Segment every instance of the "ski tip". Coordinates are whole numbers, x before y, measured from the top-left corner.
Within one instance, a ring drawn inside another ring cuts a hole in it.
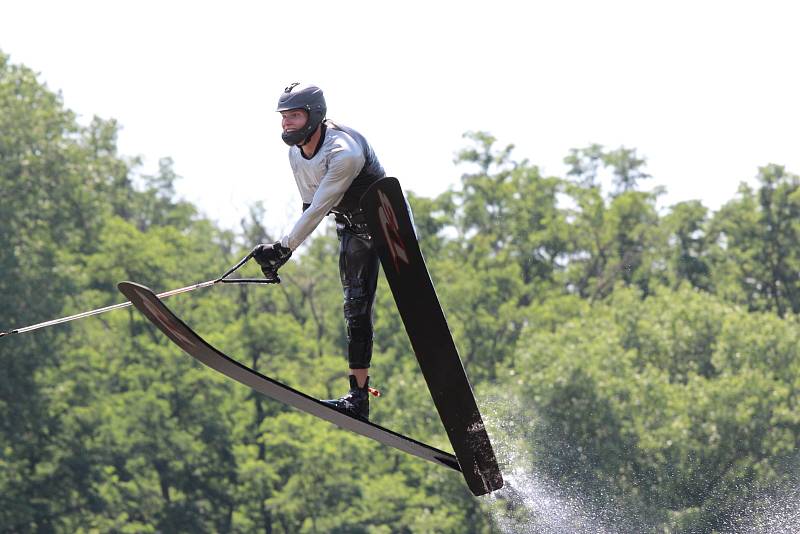
[[[127,281],[122,281],[116,284],[118,289],[132,304],[139,293],[143,290],[147,292],[152,292],[149,288],[135,282]]]
[[[127,296],[126,289],[129,290],[132,288],[143,289],[149,292],[154,292],[150,288],[136,282],[128,281],[122,281],[117,283],[117,287],[121,292]]]

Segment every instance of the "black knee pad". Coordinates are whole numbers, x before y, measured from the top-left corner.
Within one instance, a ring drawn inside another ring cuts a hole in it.
[[[358,317],[359,318],[348,319],[347,333],[348,343],[348,360],[350,369],[362,369],[369,368],[372,354],[373,336],[373,332],[372,327],[368,318]]]
[[[352,325],[354,321],[358,321],[362,317],[371,315],[372,304],[373,300],[372,295],[367,295],[362,287],[358,286],[352,286],[346,288],[344,292],[345,296],[343,306],[344,316],[348,323],[348,326]]]

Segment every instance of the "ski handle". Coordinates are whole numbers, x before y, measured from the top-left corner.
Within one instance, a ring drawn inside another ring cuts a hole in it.
[[[280,279],[276,273],[271,277],[261,279],[247,278],[237,278],[229,279],[228,277],[240,268],[253,257],[254,251],[251,252],[221,276],[219,278],[168,291],[158,294],[158,298],[164,298],[221,283],[248,284],[273,284],[280,283]],[[128,301],[69,316],[15,329],[5,332],[0,332],[0,338],[13,334],[19,334],[80,319],[96,315],[110,311],[127,307],[132,303]]]

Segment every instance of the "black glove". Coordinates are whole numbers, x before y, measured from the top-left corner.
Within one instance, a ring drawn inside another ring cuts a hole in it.
[[[260,266],[265,277],[269,280],[275,280],[279,281],[277,274],[278,269],[290,259],[293,250],[281,245],[279,241],[271,244],[259,244],[253,250],[253,257]]]

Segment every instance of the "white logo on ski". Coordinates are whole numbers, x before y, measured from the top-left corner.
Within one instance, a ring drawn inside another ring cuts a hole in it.
[[[382,191],[378,190],[378,196],[380,203],[378,214],[384,236],[395,267],[395,270],[399,272],[399,259],[405,263],[410,264],[406,248],[400,236],[399,227],[395,213],[388,197]]]

